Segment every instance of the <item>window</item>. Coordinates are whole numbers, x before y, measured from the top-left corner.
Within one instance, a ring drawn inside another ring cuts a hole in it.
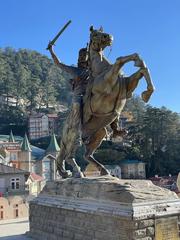
[[[0,220],[4,218],[4,212],[2,211],[0,211]]]
[[[17,154],[15,153],[11,153],[10,156],[11,161],[12,160],[16,160],[17,158]]]
[[[14,217],[16,218],[20,217],[19,216],[18,204],[14,204],[13,206],[14,210]]]
[[[11,180],[11,189],[19,189],[20,187],[20,179],[18,178],[14,178],[12,179]]]
[[[19,216],[18,211],[18,209],[15,209],[15,217],[17,218]]]

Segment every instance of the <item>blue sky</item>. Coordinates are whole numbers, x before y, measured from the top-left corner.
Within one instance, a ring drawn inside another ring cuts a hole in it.
[[[52,0],[3,0],[1,3],[0,26],[0,47],[26,48],[35,50],[50,57],[49,53],[45,49],[48,43],[69,19],[73,20],[71,24],[57,41],[55,49],[57,54],[62,61],[67,64],[76,64],[77,58],[79,48],[84,47],[88,41],[90,24],[97,28],[102,25],[105,32],[111,33],[114,37],[112,51],[108,58],[113,63],[117,57],[133,53],[138,52],[145,61],[150,70],[156,89],[149,103],[154,106],[160,107],[165,106],[173,111],[180,112],[180,80],[179,76],[180,62],[180,0],[174,0],[98,0],[84,1],[82,0],[70,1]],[[130,74],[137,70],[132,64],[128,64],[124,70],[126,74]],[[138,89],[134,92],[139,95],[145,88],[145,81],[141,80]],[[109,48],[105,53],[109,55]]]

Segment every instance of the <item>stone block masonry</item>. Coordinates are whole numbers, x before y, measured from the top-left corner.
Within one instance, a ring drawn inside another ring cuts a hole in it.
[[[30,236],[37,240],[120,240],[178,240],[176,229],[174,229],[172,233],[169,234],[170,238],[157,238],[157,234],[160,236],[163,221],[167,219],[167,223],[171,219],[172,227],[176,222],[177,216],[180,215],[180,205],[179,200],[175,198],[171,198],[165,202],[159,200],[155,202],[141,201],[135,201],[135,197],[130,199],[130,195],[126,195],[127,199],[126,202],[120,201],[118,194],[115,198],[114,190],[115,190],[109,182],[114,180],[113,179],[103,180],[100,184],[98,180],[92,183],[96,183],[93,187],[96,191],[97,197],[90,197],[87,192],[88,192],[87,182],[89,184],[91,182],[81,179],[78,186],[76,179],[74,190],[72,183],[65,181],[62,185],[56,182],[48,184],[40,195],[30,203]],[[105,180],[106,182],[105,186],[101,189],[101,193],[97,191],[97,184],[103,185]],[[160,232],[156,231],[157,220],[160,227]],[[113,194],[107,193],[107,189],[111,190]],[[75,194],[75,188],[79,192]],[[89,191],[93,190],[90,186]]]
[[[43,206],[36,204],[30,203],[30,223],[31,221],[30,230],[31,234],[37,239],[58,240],[62,239],[63,240],[69,239],[78,240],[94,240],[92,239],[113,240],[121,239],[124,240],[130,240],[137,239],[152,240],[154,235],[154,221],[152,220],[133,221],[132,219],[127,218],[113,215],[109,215],[97,212],[95,213],[83,211],[77,211],[64,209],[60,208],[56,205],[52,206]]]

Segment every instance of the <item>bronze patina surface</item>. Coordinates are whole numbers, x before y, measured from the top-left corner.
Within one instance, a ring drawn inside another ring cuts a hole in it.
[[[50,42],[47,48],[50,52],[54,61],[61,69],[70,73],[72,77],[74,85],[74,93],[71,111],[64,127],[60,153],[57,162],[57,167],[60,175],[65,178],[71,175],[65,170],[64,163],[65,161],[73,167],[73,175],[77,177],[82,177],[83,175],[75,160],[75,154],[77,138],[81,135],[83,143],[85,147],[85,153],[84,158],[98,167],[102,175],[107,175],[109,173],[106,168],[95,159],[93,155],[96,150],[101,144],[103,139],[107,134],[106,126],[110,125],[115,134],[124,134],[123,130],[118,132],[118,119],[125,105],[127,99],[131,97],[134,90],[137,86],[140,79],[144,77],[147,83],[147,90],[142,93],[142,99],[147,103],[154,89],[154,88],[149,71],[144,62],[137,53],[122,57],[117,58],[114,64],[111,64],[105,57],[103,53],[104,49],[112,44],[113,39],[112,35],[103,32],[101,27],[98,31],[92,27],[90,29],[90,40],[87,48],[79,51],[78,67],[68,66],[60,62],[54,53],[52,47],[52,43]],[[124,76],[121,70],[124,65],[132,60],[135,66],[139,68],[136,72],[129,76]],[[79,134],[79,130],[81,130],[81,134]]]

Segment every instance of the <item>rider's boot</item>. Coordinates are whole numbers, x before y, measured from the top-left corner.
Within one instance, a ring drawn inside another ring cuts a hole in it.
[[[115,139],[122,138],[127,135],[128,132],[124,129],[120,130],[122,129],[119,129],[118,118],[116,118],[110,125],[113,131],[112,138]]]

